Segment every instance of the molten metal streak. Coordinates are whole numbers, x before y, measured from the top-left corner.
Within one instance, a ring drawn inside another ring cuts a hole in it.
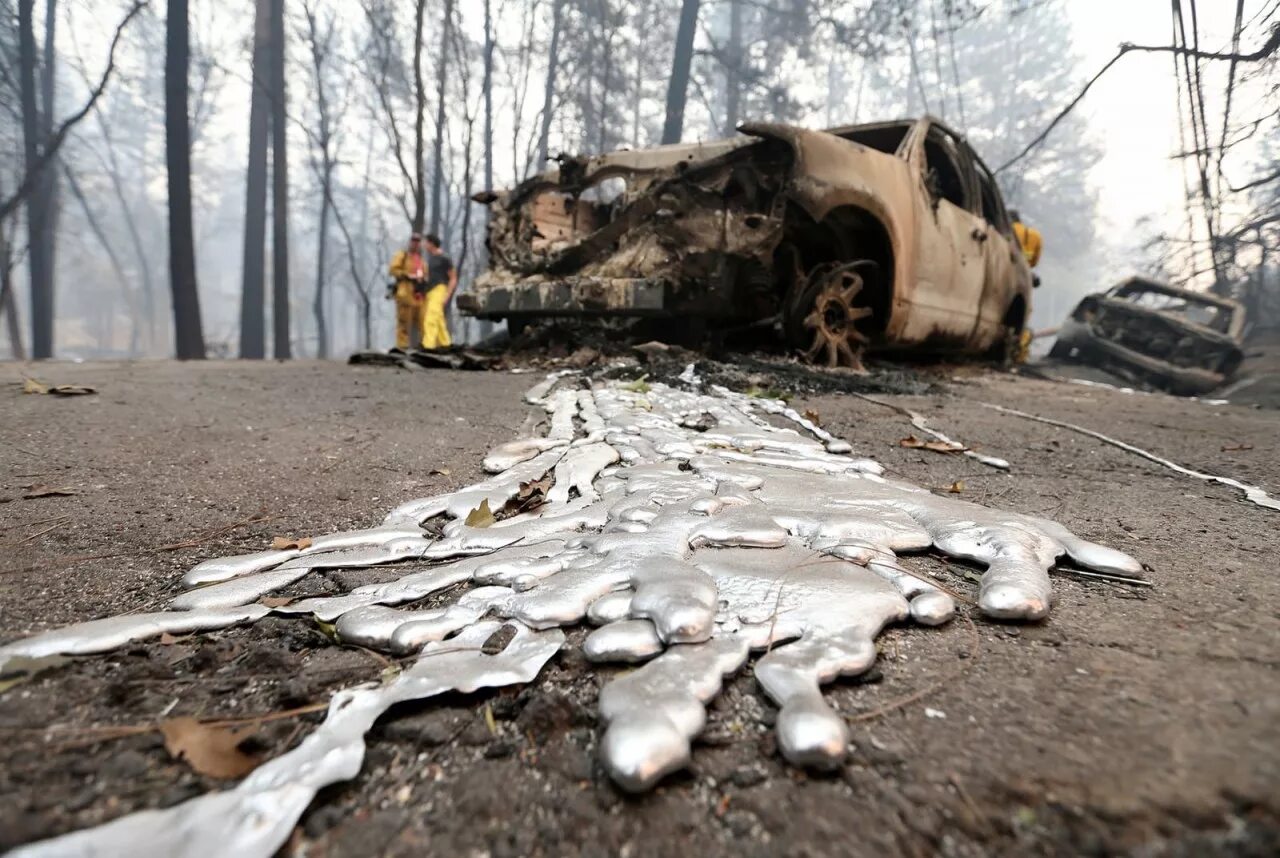
[[[847,455],[850,447],[779,403],[703,388],[691,371],[684,391],[657,384],[645,392],[560,377],[538,386],[530,398],[549,412],[549,439],[506,445],[486,462],[501,473],[449,495],[411,501],[394,509],[379,528],[317,538],[308,549],[207,561],[187,575],[187,584],[212,583],[179,596],[165,613],[95,621],[0,647],[0,657],[97,652],[167,631],[206,630],[259,619],[270,611],[254,603],[262,594],[325,567],[390,564],[409,559],[443,562],[338,596],[307,599],[273,612],[334,622],[340,639],[396,653],[422,651],[422,657],[390,686],[355,688],[335,695],[326,721],[299,747],[259,768],[236,789],[204,796],[165,811],[148,811],[25,849],[17,855],[126,855],[144,842],[172,855],[270,856],[321,787],[357,775],[368,728],[392,703],[481,686],[529,682],[563,641],[558,628],[588,621],[599,626],[585,642],[589,661],[647,662],[607,685],[600,695],[603,764],[619,787],[642,791],[690,761],[690,744],[705,725],[705,706],[754,651],[768,650],[755,665],[756,679],[780,709],[777,726],[779,749],[795,765],[828,769],[844,760],[848,737],[843,719],[824,702],[821,685],[869,669],[875,658],[874,638],[886,624],[912,619],[927,626],[946,622],[955,610],[948,594],[902,569],[895,553],[930,548],[985,565],[978,605],[992,618],[1036,620],[1047,615],[1051,600],[1049,569],[1063,553],[1091,570],[1133,576],[1140,564],[1122,553],[1079,539],[1054,522],[976,505],[882,476],[879,464]],[[542,506],[481,527],[467,526],[467,514],[484,500],[492,511],[550,472],[555,478]],[[496,625],[488,616],[512,620],[518,634],[500,655],[476,652]],[[471,587],[445,607],[415,608],[408,604],[462,583]],[[442,536],[432,539],[420,524],[446,515]],[[772,425],[769,415],[783,416],[804,431]]]

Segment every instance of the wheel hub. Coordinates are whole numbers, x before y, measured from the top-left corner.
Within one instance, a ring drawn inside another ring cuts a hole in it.
[[[862,276],[850,266],[843,266],[823,274],[820,288],[814,298],[813,307],[803,323],[805,328],[812,332],[812,340],[803,357],[811,363],[863,371],[861,353],[869,342],[867,336],[857,328],[857,322],[872,315],[872,310],[857,303],[864,284]]]

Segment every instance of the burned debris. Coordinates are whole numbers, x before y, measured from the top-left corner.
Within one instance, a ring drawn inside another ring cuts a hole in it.
[[[814,131],[778,124],[744,124],[741,137],[704,144],[667,146],[588,157],[560,157],[559,167],[509,190],[477,195],[492,210],[488,238],[490,267],[458,302],[463,312],[485,319],[506,319],[515,331],[534,319],[561,316],[660,318],[669,335],[700,339],[704,334],[752,325],[771,327],[810,362],[857,369],[866,350],[919,350],[967,354],[1001,353],[1016,344],[1028,313],[1032,280],[994,178],[963,137],[931,117]]]
[[[1214,390],[1232,378],[1244,358],[1242,345],[1246,312],[1237,301],[1187,290],[1142,277],[1133,277],[1104,293],[1089,296],[1082,300],[1062,328],[1050,353],[1051,358],[1092,364],[1134,382],[1149,385],[1180,395],[1199,395]]]

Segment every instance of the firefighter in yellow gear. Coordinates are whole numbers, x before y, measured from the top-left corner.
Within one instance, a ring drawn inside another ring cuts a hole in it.
[[[394,255],[389,267],[389,272],[394,281],[390,297],[394,297],[396,316],[395,349],[403,352],[416,345],[415,341],[422,324],[423,294],[427,270],[421,247],[422,237],[414,232],[407,247]]]
[[[422,348],[428,350],[449,347],[452,343],[448,328],[446,312],[458,285],[457,271],[451,258],[443,252],[440,237],[429,233],[426,237],[426,287],[424,309],[421,322]]]
[[[1040,260],[1043,246],[1041,231],[1023,224],[1019,213],[1015,210],[1010,212],[1013,231],[1029,267],[1035,268]],[[1033,336],[1029,329],[1023,328],[1012,361],[1019,364],[1027,362],[1030,356],[1030,348]],[[1039,286],[1039,277],[1033,274],[1033,286]]]
[[[1043,245],[1042,237],[1040,231],[1023,223],[1017,211],[1011,211],[1010,215],[1013,222],[1013,231],[1026,260],[1029,266],[1033,268],[1037,266],[1040,259]]]

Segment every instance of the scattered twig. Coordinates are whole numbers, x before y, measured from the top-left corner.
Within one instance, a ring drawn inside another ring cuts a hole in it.
[[[846,716],[846,721],[857,723],[870,721],[914,703],[924,698],[957,679],[969,671],[977,660],[980,650],[980,637],[976,626],[971,618],[966,614],[961,614],[972,634],[972,642],[963,664],[934,682],[911,694],[891,701],[883,705],[867,711]]]
[[[1177,464],[1148,451],[1075,424],[1044,417],[1002,406],[984,402],[979,404],[999,412],[1009,414],[1033,421],[1073,431],[1093,438],[1161,465],[1183,475],[1208,482],[1213,482],[1229,486],[1243,492],[1247,500],[1259,506],[1280,512],[1280,501],[1270,497],[1267,492],[1258,487],[1246,484],[1230,478],[1200,472]]]
[[[1155,583],[1145,579],[1133,577],[1083,570],[1071,567],[1057,566],[1053,571],[1060,573],[1066,573],[1089,578],[1093,578],[1126,584],[1131,586],[1148,587],[1155,588]]]
[[[850,390],[849,395],[888,409],[907,417],[914,428],[948,445],[956,445],[955,452],[961,452],[966,456],[995,469],[1005,471],[1010,469],[1010,463],[1002,458],[988,456],[978,453],[961,442],[957,442],[940,432],[929,427],[924,416],[904,407]]]
[[[69,520],[69,516],[68,518],[49,526],[44,529],[39,531],[13,543],[19,545],[27,543],[56,529],[65,525]]]

